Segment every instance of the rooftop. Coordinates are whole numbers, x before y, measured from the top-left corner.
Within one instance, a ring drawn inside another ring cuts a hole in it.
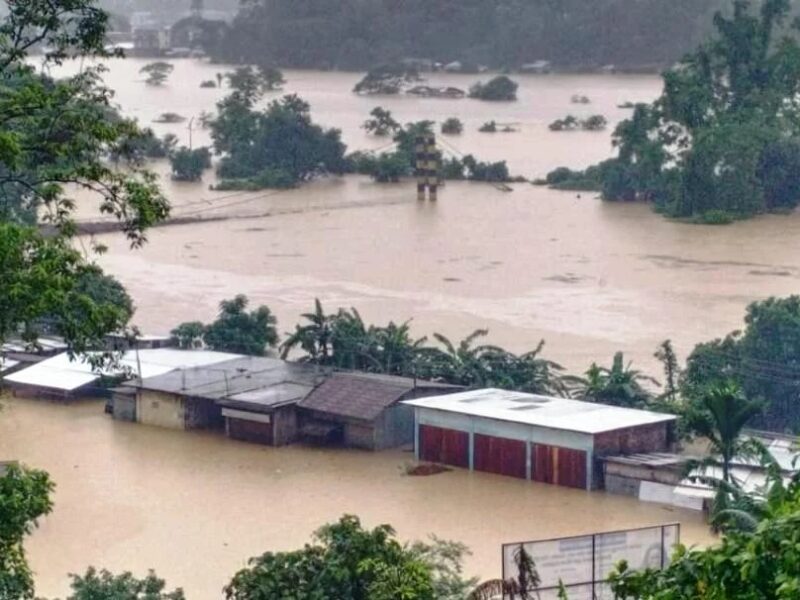
[[[404,401],[409,405],[417,407],[524,424],[534,426],[592,434],[675,420],[676,416],[640,410],[623,408],[562,398],[548,397],[496,389],[482,389],[447,395]]]
[[[83,356],[70,357],[68,353],[62,353],[47,359],[7,376],[6,381],[13,384],[35,386],[43,388],[67,391],[73,391],[97,381],[104,375],[108,376],[121,375],[127,371],[145,378],[163,374],[180,368],[210,365],[234,358],[238,355],[208,351],[190,351],[174,349],[149,349],[137,351],[133,350],[125,352],[115,368],[98,371],[93,368],[87,357]]]
[[[307,395],[318,382],[321,375],[320,371],[312,365],[293,363],[271,358],[237,356],[233,358],[207,366],[178,369],[151,377],[130,381],[125,385],[143,389],[203,398],[219,401],[220,405],[249,410],[266,410],[299,400]]]
[[[399,377],[374,374],[356,373],[335,373],[298,404],[303,408],[354,419],[371,421],[379,416],[381,412],[414,390],[449,389],[458,389],[453,386]]]

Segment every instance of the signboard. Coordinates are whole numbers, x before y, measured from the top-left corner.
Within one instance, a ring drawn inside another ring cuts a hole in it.
[[[538,593],[542,600],[556,599],[560,582],[566,587],[570,600],[613,600],[613,595],[606,582],[611,572],[620,561],[625,560],[631,569],[662,569],[668,565],[673,549],[680,541],[680,524],[670,524],[661,526],[547,540],[503,544],[503,580],[517,579],[517,560],[522,548],[533,561],[541,581],[538,587],[528,591]]]

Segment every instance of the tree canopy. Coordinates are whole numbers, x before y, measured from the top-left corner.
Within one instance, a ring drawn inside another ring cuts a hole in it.
[[[270,61],[290,68],[331,68],[361,70],[411,57],[422,57],[446,64],[452,61],[498,68],[513,68],[542,59],[567,68],[594,68],[610,64],[630,68],[654,68],[670,65],[700,41],[708,30],[708,17],[727,0],[640,0],[634,3],[629,0],[562,0],[555,2],[520,0],[405,0],[399,3],[394,0],[344,0],[334,4],[291,0],[245,0],[216,58],[242,62]]]
[[[761,3],[733,0],[730,14],[719,12],[714,18],[715,35],[663,75],[665,91],[652,105],[636,105],[633,116],[619,125],[613,135],[618,156],[601,164],[575,179],[596,184],[606,200],[648,200],[668,215],[708,223],[722,223],[767,211],[797,207],[800,200],[800,104],[797,100],[800,89],[800,45],[795,34],[800,22],[789,23],[790,0],[765,0]]]

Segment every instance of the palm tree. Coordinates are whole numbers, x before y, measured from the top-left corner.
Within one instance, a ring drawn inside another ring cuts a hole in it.
[[[653,396],[647,389],[646,384],[660,386],[659,382],[652,378],[631,367],[631,363],[625,364],[623,352],[617,352],[614,356],[611,368],[600,367],[594,362],[586,373],[585,378],[572,379],[573,388],[577,391],[577,397],[583,400],[627,407],[644,407],[652,400]]]
[[[475,341],[488,335],[488,330],[480,329],[470,334],[456,346],[448,338],[443,335],[436,333],[433,337],[445,348],[426,348],[422,362],[426,376],[453,384],[474,387],[480,387],[485,386],[488,379],[488,374],[486,366],[483,360],[483,355],[490,350],[503,352],[498,348],[484,345],[476,347]]]
[[[427,341],[427,337],[412,339],[410,328],[410,322],[406,321],[400,325],[390,322],[386,327],[376,328],[375,333],[379,348],[379,358],[384,373],[403,376],[416,375],[415,368],[417,356]]]
[[[716,384],[705,391],[698,400],[696,405],[691,407],[687,418],[689,429],[694,433],[707,439],[711,447],[711,459],[717,462],[722,468],[722,481],[731,484],[731,475],[730,471],[733,460],[740,454],[747,453],[748,447],[742,438],[743,431],[749,421],[762,410],[762,405],[758,402],[748,400],[737,383],[730,381]]]
[[[324,365],[328,365],[331,353],[332,322],[333,316],[326,315],[319,299],[315,299],[315,309],[313,313],[306,313],[301,316],[309,323],[302,325],[297,325],[294,333],[288,334],[289,336],[282,345],[282,358],[286,359],[293,349],[299,346],[307,355],[300,360]]]

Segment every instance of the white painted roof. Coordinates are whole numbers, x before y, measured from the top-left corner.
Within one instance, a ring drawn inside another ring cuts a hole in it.
[[[675,416],[647,411],[623,408],[600,404],[493,389],[483,389],[441,396],[437,396],[405,401],[404,404],[418,407],[518,423],[540,427],[592,434],[632,427],[676,420]]]
[[[0,373],[4,372],[18,365],[19,361],[14,360],[6,358],[7,359],[0,358]]]
[[[240,355],[208,351],[193,351],[173,349],[152,349],[138,351],[138,362],[136,351],[132,350],[124,353],[119,369],[107,369],[101,374],[110,375],[121,374],[128,369],[134,376],[138,376],[139,364],[141,368],[141,377],[146,378],[164,374],[176,369],[206,366],[238,358]],[[66,352],[40,362],[6,377],[6,382],[67,391],[72,391],[94,382],[100,378],[101,373],[93,370],[86,357],[76,357],[72,361]]]

